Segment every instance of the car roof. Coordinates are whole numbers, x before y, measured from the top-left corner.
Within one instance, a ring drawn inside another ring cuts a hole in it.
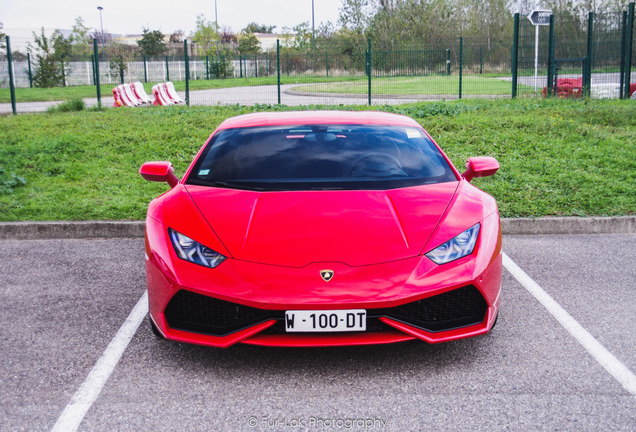
[[[306,125],[317,124],[391,125],[402,126],[410,126],[421,127],[416,121],[409,117],[401,115],[376,111],[290,111],[286,112],[264,112],[242,115],[225,120],[217,129],[227,129],[248,127],[269,126]]]

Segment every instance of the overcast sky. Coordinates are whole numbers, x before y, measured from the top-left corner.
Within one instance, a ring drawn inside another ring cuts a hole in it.
[[[102,15],[104,31],[119,34],[130,34],[141,33],[143,27],[169,34],[178,29],[183,30],[187,36],[194,30],[197,15],[202,14],[210,21],[214,21],[215,0],[39,0],[0,0],[0,19],[5,29],[26,28],[50,28],[71,29],[77,16],[82,17],[86,26],[92,29],[100,28],[98,6],[103,7]],[[281,31],[283,26],[292,27],[304,21],[311,23],[311,14],[312,0],[216,0],[219,25],[231,27],[234,32],[238,32],[250,22],[276,26],[275,32]],[[337,22],[341,0],[314,0],[316,28],[322,22]]]

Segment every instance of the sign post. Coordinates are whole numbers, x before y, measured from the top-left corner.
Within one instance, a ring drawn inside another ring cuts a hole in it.
[[[538,69],[539,40],[539,26],[549,25],[550,20],[551,10],[535,10],[527,17],[530,21],[535,27],[535,64],[534,62],[535,69],[534,90],[537,91]]]

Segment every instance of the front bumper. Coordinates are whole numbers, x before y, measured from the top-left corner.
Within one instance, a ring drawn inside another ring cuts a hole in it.
[[[497,216],[482,221],[482,229],[476,250],[480,252],[448,265],[438,266],[421,257],[359,268],[350,268],[340,263],[322,263],[296,269],[262,265],[229,259],[216,269],[211,270],[180,260],[175,256],[165,235],[167,227],[154,220],[148,220],[146,238],[146,266],[151,320],[167,339],[217,347],[227,347],[237,343],[273,346],[326,346],[383,344],[418,339],[431,343],[442,342],[485,334],[491,329],[498,312],[501,282],[501,235]],[[321,333],[286,333],[283,324],[285,310],[363,309],[367,310],[367,330],[363,332]],[[317,283],[315,279],[321,268],[335,269],[336,277],[330,283]]]

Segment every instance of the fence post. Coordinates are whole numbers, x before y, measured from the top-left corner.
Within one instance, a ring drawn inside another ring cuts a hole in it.
[[[631,2],[629,5],[627,17],[626,36],[625,51],[625,56],[624,89],[625,99],[628,99],[630,96],[629,92],[630,90],[631,71],[632,49],[633,29],[634,19],[634,2]]]
[[[95,37],[93,40],[94,58],[95,60],[94,65],[95,83],[97,91],[97,100],[98,108],[101,108],[101,88],[100,84],[99,63],[99,57],[97,40]]]
[[[591,76],[594,59],[593,44],[593,35],[594,13],[589,11],[588,16],[588,24],[587,47],[587,52],[586,57],[584,63],[584,67],[585,73],[583,79],[583,93],[585,97],[590,97],[591,93]]]
[[[265,56],[266,72],[266,76],[269,76],[269,67],[270,67],[268,51],[267,53],[266,51]]]
[[[555,61],[555,42],[554,15],[551,14],[549,20],[549,30],[548,53],[547,75],[546,92],[547,97],[554,95],[554,83]]]
[[[255,55],[255,77],[258,78],[258,55]]]
[[[371,82],[372,78],[371,76],[372,70],[372,66],[371,61],[372,63],[371,42],[371,38],[369,38],[368,41],[368,49],[366,55],[366,62],[368,81],[368,103],[369,107],[372,103],[371,100],[371,91],[372,93],[371,87],[372,83]]]
[[[326,76],[328,79],[329,75],[329,62],[328,51],[325,52],[326,64]]]
[[[124,84],[124,70],[123,66],[124,62],[123,61],[123,56],[120,55],[119,71],[120,73],[120,84]]]
[[[31,61],[30,52],[27,52],[28,71],[29,84],[30,88],[33,88],[32,75],[32,70]]]
[[[619,86],[620,92],[620,99],[624,99],[625,94],[624,89],[625,67],[625,54],[626,36],[627,28],[626,30],[627,22],[627,11],[623,11],[622,18],[621,44],[620,51],[620,82]]]
[[[483,47],[480,47],[480,76],[483,72]]]
[[[168,57],[166,54],[165,58],[166,76],[166,81],[170,81],[169,68]]]
[[[286,53],[286,65],[287,75],[289,78],[290,73],[289,62],[289,51],[287,48]]]
[[[463,37],[460,37],[459,46],[459,99],[463,98],[462,97],[462,89],[463,67]]]
[[[10,37],[7,35],[5,39],[6,41],[7,56],[8,64],[9,83],[10,87],[10,92],[12,111],[14,115],[17,114],[16,104],[15,89],[13,70],[12,55],[10,47]]]
[[[281,103],[281,92],[280,71],[280,46],[279,39],[277,39],[276,63],[277,67],[277,84],[278,102],[279,106]]]
[[[184,39],[184,52],[185,74],[185,93],[186,105],[190,106],[189,87],[189,59],[187,45],[187,41],[188,40]]]
[[[446,50],[446,71],[448,76],[450,76],[451,72],[451,59],[450,50],[448,47]]]
[[[62,80],[63,87],[66,87],[66,77],[64,63],[63,57],[62,55],[60,62],[61,62]]]
[[[519,13],[515,13],[514,18],[513,42],[512,55],[512,98],[515,98],[517,95],[518,71],[518,54],[519,32]]]
[[[147,69],[147,59],[146,55],[143,55],[144,74],[144,82],[146,83],[148,82]]]

